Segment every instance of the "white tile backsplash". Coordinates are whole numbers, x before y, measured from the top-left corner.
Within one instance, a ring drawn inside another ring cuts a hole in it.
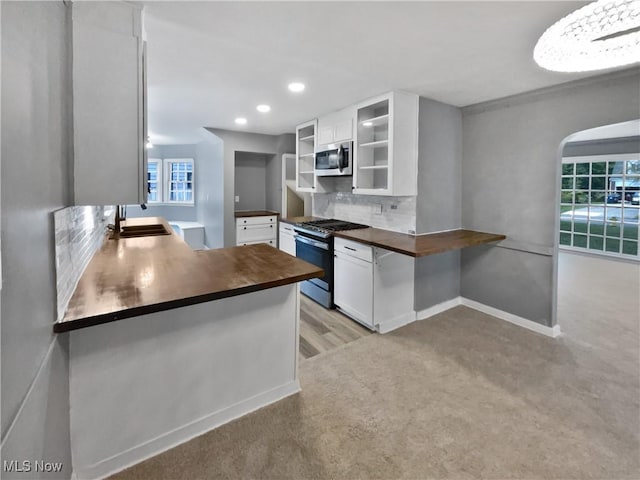
[[[415,233],[416,227],[416,196],[395,197],[360,195],[344,192],[332,192],[334,193],[313,194],[313,216],[332,218],[369,225],[373,227],[405,233]]]
[[[113,221],[113,211],[112,207],[94,206],[76,206],[65,208],[54,212],[56,263],[57,307],[58,320],[62,319],[70,299],[84,270],[96,251],[100,248],[104,240],[108,224]]]

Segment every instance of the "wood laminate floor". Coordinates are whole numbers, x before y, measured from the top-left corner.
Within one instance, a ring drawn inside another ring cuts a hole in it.
[[[299,352],[302,359],[310,358],[372,334],[372,332],[336,310],[327,310],[301,293],[300,334],[300,341]]]

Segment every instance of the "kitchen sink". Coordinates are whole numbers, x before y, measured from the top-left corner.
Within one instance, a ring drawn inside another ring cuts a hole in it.
[[[164,225],[160,224],[149,224],[147,225],[123,226],[119,235],[119,238],[144,237],[148,236],[169,235],[171,232],[166,229]]]

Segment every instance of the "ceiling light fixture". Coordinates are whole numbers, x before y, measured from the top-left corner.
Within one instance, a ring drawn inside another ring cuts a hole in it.
[[[247,124],[247,119],[243,117],[239,117],[235,119],[235,123],[239,125],[243,125]]]
[[[293,92],[297,92],[296,93],[304,91],[305,87],[306,86],[302,83],[298,82],[293,82],[288,85],[288,89]]]
[[[583,7],[566,16],[547,29],[537,42],[533,55],[536,62],[545,69],[562,72],[577,72],[597,70],[629,65],[640,61],[640,0],[599,0]]]
[[[270,105],[262,104],[256,107],[256,109],[258,112],[265,113],[269,112],[271,109]]]

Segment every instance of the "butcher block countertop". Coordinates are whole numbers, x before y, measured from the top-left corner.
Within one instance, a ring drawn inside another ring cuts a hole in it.
[[[374,228],[334,232],[334,236],[343,238],[382,248],[399,253],[415,257],[420,257],[497,241],[504,240],[507,236],[499,234],[488,233],[462,229],[430,234],[416,235],[405,234]]]
[[[251,217],[264,216],[280,216],[279,212],[275,211],[265,210],[244,210],[242,211],[235,211],[235,218]]]
[[[114,239],[107,238],[91,260],[84,272],[69,303],[64,318],[54,324],[54,332],[62,332],[151,313],[253,292],[323,276],[323,270],[265,244],[259,244],[211,250],[193,251],[177,234]],[[140,225],[161,223],[172,232],[168,223],[162,217],[128,219],[123,225]]]

